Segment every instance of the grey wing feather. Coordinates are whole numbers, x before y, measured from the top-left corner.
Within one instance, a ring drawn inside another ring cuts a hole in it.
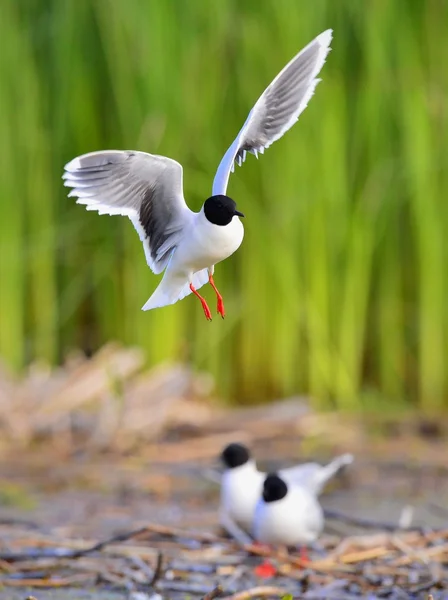
[[[306,107],[319,81],[316,77],[325,62],[326,57],[329,51],[332,37],[332,30],[327,30],[318,36],[296,55],[276,77],[261,96],[249,114],[243,127],[234,141],[225,154],[218,168],[213,184],[213,194],[226,194],[230,172],[234,170],[234,162],[241,166],[248,151],[258,157],[258,152],[262,153],[292,127]]]
[[[184,201],[182,185],[182,166],[170,158],[140,152],[128,151],[101,151],[83,155],[74,159],[65,166],[64,185],[73,188],[68,196],[78,197],[77,203],[86,205],[86,210],[94,210],[101,214],[128,216],[133,223],[143,244],[148,264],[155,274],[163,271],[179,241],[185,226],[192,214]]]
[[[339,456],[326,465],[321,465],[317,463],[307,463],[284,469],[280,471],[280,475],[290,482],[304,487],[313,494],[319,495],[322,491],[328,481],[339,471],[344,467],[352,463],[354,459],[353,455],[348,453]]]

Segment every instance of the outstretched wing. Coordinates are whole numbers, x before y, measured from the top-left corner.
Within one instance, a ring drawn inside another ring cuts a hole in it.
[[[318,36],[296,55],[284,68],[266,89],[250,112],[240,132],[225,154],[218,168],[213,184],[213,195],[226,194],[230,172],[234,172],[234,160],[240,166],[245,159],[246,153],[250,152],[256,156],[261,153],[291,128],[307,105],[314,92],[316,85],[321,80],[315,79],[325,62],[326,57],[329,51],[333,31],[329,29]]]
[[[86,210],[94,210],[101,214],[128,216],[134,225],[143,244],[148,264],[155,274],[163,271],[180,239],[183,229],[193,214],[187,206],[183,197],[182,174],[182,166],[174,160],[164,157],[141,152],[112,150],[95,152],[83,155],[74,159],[66,165],[63,177],[65,186],[73,188],[69,194],[78,198],[77,203],[86,205]]]

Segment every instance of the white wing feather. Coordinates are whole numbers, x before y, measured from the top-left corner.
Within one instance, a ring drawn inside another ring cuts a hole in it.
[[[172,159],[142,152],[109,150],[89,153],[74,159],[65,166],[64,185],[73,188],[68,195],[78,198],[77,203],[85,205],[87,210],[96,211],[100,214],[129,216],[143,244],[147,263],[155,274],[164,270],[183,233],[184,228],[192,214],[183,197],[181,165]]]
[[[213,195],[226,194],[230,172],[234,171],[235,160],[239,166],[244,162],[247,152],[252,152],[258,159],[258,152],[262,153],[274,142],[284,135],[298,119],[310,100],[319,81],[316,77],[324,65],[326,57],[329,51],[333,30],[329,29],[318,36],[297,54],[282,70],[263,93],[249,114],[242,128],[222,159],[215,176],[213,184]]]
[[[314,494],[319,495],[329,480],[339,471],[344,467],[352,463],[354,459],[353,455],[348,453],[338,456],[325,466],[315,463],[307,463],[283,469],[279,471],[279,475],[288,482],[305,488],[310,492]]]

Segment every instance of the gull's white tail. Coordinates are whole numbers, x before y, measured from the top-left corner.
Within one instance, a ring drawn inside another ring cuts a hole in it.
[[[182,299],[191,293],[190,286],[190,282],[186,278],[182,278],[178,276],[174,276],[168,269],[159,285],[149,299],[141,309],[145,311],[173,304]],[[208,269],[204,269],[195,273],[192,278],[191,282],[196,289],[198,289],[208,282]]]

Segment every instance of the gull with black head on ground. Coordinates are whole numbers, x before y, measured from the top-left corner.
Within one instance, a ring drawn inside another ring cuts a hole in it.
[[[264,482],[267,474],[258,470],[256,463],[249,450],[243,443],[231,443],[226,446],[221,453],[221,460],[224,465],[224,471],[221,478],[220,513],[221,522],[227,527],[229,523],[234,523],[248,532],[252,532],[255,512],[257,504],[262,494]],[[314,462],[304,463],[278,470],[278,476],[282,478],[288,486],[303,488],[305,494],[317,497],[323,490],[328,481],[342,469],[352,463],[354,459],[352,454],[347,453],[336,457],[325,466]]]

